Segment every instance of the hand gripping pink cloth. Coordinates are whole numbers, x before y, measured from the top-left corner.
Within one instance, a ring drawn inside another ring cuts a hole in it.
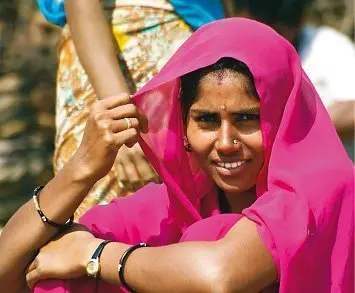
[[[354,179],[352,162],[347,156],[326,111],[313,86],[302,69],[297,53],[289,43],[270,28],[255,21],[234,18],[222,20],[206,25],[191,36],[156,77],[137,93],[134,98],[136,105],[148,115],[150,132],[141,136],[140,143],[147,156],[163,180],[164,185],[151,184],[129,197],[115,200],[109,205],[95,207],[81,219],[81,223],[89,227],[97,237],[134,244],[143,241],[155,246],[191,240],[216,240],[223,236],[243,215],[219,214],[217,196],[212,183],[184,149],[183,142],[184,129],[179,106],[179,78],[183,75],[216,62],[223,57],[231,57],[246,63],[254,77],[261,104],[261,125],[264,143],[265,163],[257,182],[257,201],[242,214],[256,223],[262,240],[273,258],[278,271],[281,293],[351,293],[354,288]],[[87,278],[66,281],[48,280],[37,285],[35,292],[87,292],[120,292],[120,288]]]

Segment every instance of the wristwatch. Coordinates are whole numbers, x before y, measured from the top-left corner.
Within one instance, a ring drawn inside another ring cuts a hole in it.
[[[100,271],[100,265],[99,258],[106,244],[107,244],[113,241],[110,240],[105,240],[99,245],[93,254],[91,258],[88,262],[86,267],[87,275],[90,277],[97,278],[98,275]]]

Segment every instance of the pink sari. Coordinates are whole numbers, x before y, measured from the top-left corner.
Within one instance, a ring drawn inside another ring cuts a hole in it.
[[[137,105],[148,116],[150,132],[139,139],[141,146],[163,180],[165,185],[150,184],[130,197],[113,200],[110,205],[95,207],[81,219],[81,223],[89,227],[97,237],[133,244],[143,241],[156,246],[191,240],[215,240],[221,238],[243,215],[257,224],[259,234],[275,262],[278,272],[281,293],[323,293],[354,292],[354,179],[352,162],[347,156],[328,115],[313,86],[302,69],[296,52],[290,44],[270,28],[254,21],[243,19],[226,19],[209,24],[194,33],[177,52],[160,73],[135,95],[134,99]],[[216,191],[206,175],[185,151],[183,145],[184,128],[182,123],[179,102],[179,76],[214,63],[223,57],[231,57],[246,63],[254,77],[261,104],[261,126],[263,135],[265,162],[257,181],[257,201],[240,215],[230,214],[220,214]],[[87,278],[74,280],[48,280],[37,285],[35,293],[53,292],[57,293],[78,292],[120,292],[121,288]]]

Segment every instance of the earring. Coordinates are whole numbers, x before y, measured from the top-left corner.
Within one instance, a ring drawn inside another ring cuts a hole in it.
[[[238,141],[236,139],[233,139],[233,144],[236,144],[234,145],[238,144]]]
[[[184,136],[183,139],[184,147],[187,152],[192,152],[192,149],[187,137],[188,136]]]

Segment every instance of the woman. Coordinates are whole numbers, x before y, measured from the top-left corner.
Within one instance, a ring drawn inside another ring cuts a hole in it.
[[[0,268],[0,281],[9,286],[23,279],[22,273],[27,262],[26,278],[30,287],[37,283],[36,292],[117,292],[121,283],[139,292],[259,292],[277,282],[281,293],[310,292],[353,292],[353,169],[326,111],[313,87],[302,70],[296,51],[289,43],[267,26],[246,19],[228,19],[210,24],[197,31],[179,50],[157,76],[134,96],[135,107],[126,96],[104,99],[92,108],[82,144],[68,165],[76,169],[75,173],[67,166],[41,191],[41,208],[49,219],[63,224],[76,209],[88,189],[111,168],[118,148],[124,143],[131,144],[138,139],[147,156],[163,180],[163,185],[151,184],[130,197],[114,200],[110,205],[95,207],[80,220],[90,231],[77,227],[42,248],[33,261],[34,251],[44,245],[57,230],[41,223],[31,201],[9,222],[0,239],[0,253],[11,249],[11,253],[4,253],[4,266]],[[99,279],[84,277],[90,270],[87,264],[104,239],[114,240],[105,246],[99,260],[101,269],[95,273]],[[140,249],[130,254],[130,245],[145,242],[154,247]],[[317,148],[320,140],[327,147]]]
[[[43,14],[52,23],[63,26],[62,39],[59,49],[59,65],[57,78],[56,135],[54,162],[55,174],[68,162],[80,144],[91,105],[97,100],[122,93],[133,93],[149,81],[162,67],[170,57],[195,29],[206,23],[223,17],[223,10],[220,0],[187,1],[175,0],[170,2],[166,0],[143,0],[117,1],[107,0],[103,1],[95,0],[82,1],[76,0],[36,0]],[[91,207],[99,203],[108,203],[112,199],[137,189],[150,181],[159,180],[154,171],[147,162],[139,146],[130,149],[122,146],[117,160],[112,169],[102,180],[95,185],[76,212],[76,219]]]

